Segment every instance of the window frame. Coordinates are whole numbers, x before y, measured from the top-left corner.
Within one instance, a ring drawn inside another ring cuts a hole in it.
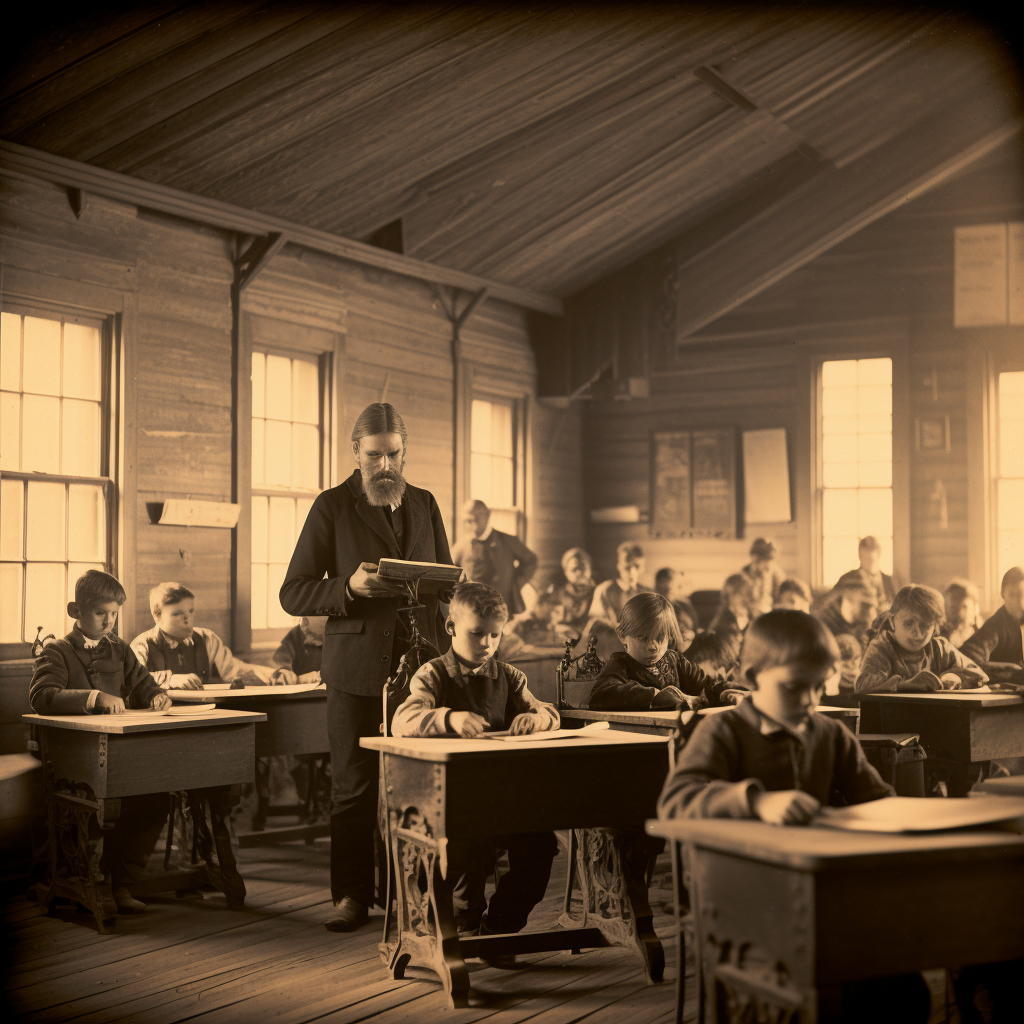
[[[525,543],[526,538],[528,503],[527,484],[529,475],[527,463],[528,443],[528,396],[511,387],[507,390],[494,386],[494,382],[489,382],[485,385],[477,385],[471,377],[468,383],[465,406],[463,477],[463,497],[459,504],[476,497],[472,490],[472,406],[474,401],[498,402],[510,405],[512,410],[513,454],[513,505],[507,508],[494,509],[500,512],[514,512],[516,524],[515,535]],[[457,533],[461,516],[457,515]]]
[[[909,387],[909,355],[905,336],[888,342],[848,340],[839,345],[807,345],[810,404],[809,431],[810,438],[811,500],[810,533],[810,574],[812,588],[823,589],[833,587],[835,580],[824,580],[823,521],[823,500],[822,367],[825,362],[879,358],[892,359],[892,427],[893,575],[902,584],[911,580],[910,483],[911,443]]]
[[[289,629],[282,628],[254,631],[251,625],[252,579],[252,390],[251,371],[253,350],[289,357],[315,357],[318,361],[321,445],[321,492],[335,486],[341,478],[341,460],[345,453],[338,440],[339,405],[345,345],[344,325],[321,316],[310,319],[306,326],[314,328],[315,334],[305,330],[301,316],[294,319],[271,315],[257,292],[247,295],[239,314],[239,322],[235,384],[236,429],[235,434],[235,500],[239,506],[239,519],[234,531],[232,558],[232,647],[238,653],[257,652],[261,655],[274,652]],[[270,342],[263,339],[274,323],[281,323],[283,336]],[[279,493],[294,497],[296,493],[278,489]]]
[[[2,306],[3,312],[65,322],[87,323],[99,327],[101,340],[100,457],[100,475],[94,477],[60,473],[56,474],[17,470],[2,470],[2,478],[30,482],[51,482],[65,485],[81,483],[102,486],[106,505],[105,557],[103,564],[106,571],[118,577],[123,551],[122,509],[125,505],[122,465],[124,454],[123,424],[125,415],[123,326],[121,313],[82,308],[44,298],[5,296]],[[30,659],[33,641],[0,643],[0,662]],[[24,617],[26,597],[23,578],[21,600]],[[124,628],[123,615],[118,616],[118,633]],[[22,492],[27,503],[28,486]],[[27,533],[23,530],[23,553]],[[28,564],[27,555],[21,561],[22,566]],[[65,531],[69,524],[65,514]],[[70,564],[66,557],[62,564]]]

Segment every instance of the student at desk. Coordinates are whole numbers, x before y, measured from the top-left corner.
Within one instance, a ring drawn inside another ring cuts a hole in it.
[[[524,673],[494,658],[509,614],[500,592],[487,584],[467,582],[457,585],[450,604],[446,627],[453,640],[450,652],[421,666],[411,680],[409,696],[395,713],[391,729],[395,736],[458,736],[473,738],[487,731],[509,730],[513,735],[558,729],[560,719],[554,707],[535,698],[529,691]],[[487,934],[519,932],[525,925],[530,911],[543,898],[557,846],[552,833],[532,833],[498,837],[491,841],[449,844],[449,869],[458,880],[453,895],[459,932]],[[484,885],[495,859],[495,845],[508,850],[509,870],[503,874],[485,912]]]
[[[747,630],[741,672],[753,692],[736,707],[702,720],[683,747],[674,773],[667,779],[658,804],[660,818],[755,818],[777,825],[806,825],[823,805],[856,804],[894,794],[867,761],[855,736],[840,722],[811,712],[841,656],[832,635],[813,617],[797,610],[774,610],[758,618]],[[928,1019],[929,993],[919,974],[843,986],[843,1021],[922,1023]]]
[[[122,714],[128,709],[165,709],[172,701],[125,643],[113,633],[119,609],[127,595],[117,578],[97,570],[88,570],[76,583],[74,601],[68,604],[68,614],[77,621],[70,634],[49,643],[38,657],[30,685],[30,703],[34,712],[41,715]],[[140,878],[169,812],[167,794],[147,794],[121,798],[121,814],[104,843],[101,868],[111,878],[114,901],[120,914],[143,913],[147,907],[132,897],[129,886]]]
[[[1024,569],[1017,566],[1007,570],[1001,582],[1001,594],[1004,604],[962,646],[963,653],[981,664],[996,663],[1006,666],[1024,667]],[[1016,672],[1011,679],[1016,682],[1024,682],[1024,672]]]
[[[855,685],[856,693],[933,692],[943,689],[973,688],[988,682],[988,676],[968,657],[936,632],[944,620],[945,606],[942,595],[930,587],[912,585],[903,588],[897,593],[877,635],[869,642]]]
[[[285,668],[274,668],[246,663],[237,658],[213,630],[194,626],[195,608],[194,594],[179,582],[164,582],[150,590],[150,606],[155,625],[132,641],[131,647],[140,663],[149,669],[161,687],[172,689],[201,689],[204,684],[219,678],[227,683],[248,679],[254,685],[288,684],[296,681],[295,673]]]
[[[707,674],[679,651],[682,642],[675,610],[669,600],[660,594],[649,592],[636,595],[624,605],[616,633],[625,650],[613,653],[594,683],[588,704],[589,710],[696,709],[728,702],[725,680]]]

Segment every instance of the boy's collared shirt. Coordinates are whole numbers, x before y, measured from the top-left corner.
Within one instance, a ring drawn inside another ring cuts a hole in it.
[[[822,805],[855,804],[894,794],[868,762],[855,736],[837,720],[813,713],[799,735],[760,713],[748,698],[735,707],[705,718],[694,730],[679,755],[676,770],[666,781],[658,805],[659,817],[719,817],[748,818],[754,816],[753,800],[760,792],[799,789],[815,797]]]
[[[467,711],[482,715],[488,721],[488,732],[507,729],[517,715],[527,713],[538,716],[537,732],[559,728],[559,716],[553,705],[538,700],[528,689],[525,673],[492,657],[477,666],[468,666],[451,650],[421,666],[411,680],[409,696],[397,710],[392,723],[392,734],[396,736],[432,736],[451,735],[450,714],[456,711]]]
[[[150,654],[149,642],[164,644],[172,651],[180,646],[194,648],[196,634],[202,639],[205,645],[211,671],[226,683],[234,682],[244,674],[251,673],[268,685],[277,670],[271,667],[247,663],[236,657],[216,633],[203,627],[195,627],[188,638],[178,639],[171,637],[155,625],[151,629],[139,635],[131,642],[131,648],[142,665],[148,665]],[[151,672],[161,687],[168,688],[174,669],[156,669]]]

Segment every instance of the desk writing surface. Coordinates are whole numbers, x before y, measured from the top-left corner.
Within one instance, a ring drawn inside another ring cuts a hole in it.
[[[1024,776],[1011,776],[994,778],[983,781],[979,786],[987,793],[1009,796],[1024,796]]]
[[[928,693],[877,693],[861,695],[861,701],[875,700],[891,703],[921,704],[925,706],[946,706],[976,708],[981,707],[1009,706],[1024,703],[1024,698],[1016,694],[992,692],[974,692],[962,690]]]
[[[689,843],[742,857],[806,871],[830,870],[854,865],[869,859],[878,865],[924,858],[947,861],[1007,857],[1019,858],[1024,864],[1024,835],[998,829],[958,830],[924,834],[841,832],[825,828],[771,825],[752,820],[694,819],[648,820],[646,828],[650,835]]]
[[[561,718],[571,721],[575,720],[588,721],[605,721],[611,724],[620,723],[659,726],[669,731],[680,724],[680,713],[679,709],[671,710],[605,711],[600,711],[581,709],[567,709],[559,712]]]
[[[362,747],[419,760],[438,762],[463,761],[530,751],[564,751],[568,749],[654,745],[663,749],[665,745],[665,737],[621,732],[609,730],[599,734],[565,740],[506,743],[496,740],[465,739],[457,737],[364,737],[359,740]]]
[[[237,724],[255,723],[267,721],[264,713],[216,709],[200,715],[190,716],[169,716],[155,715],[144,720],[129,713],[122,717],[132,720],[118,723],[119,715],[93,715],[51,716],[28,714],[22,715],[22,720],[29,724],[71,731],[121,735],[150,732],[158,732]]]

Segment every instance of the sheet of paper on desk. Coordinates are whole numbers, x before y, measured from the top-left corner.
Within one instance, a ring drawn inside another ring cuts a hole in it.
[[[966,798],[925,798],[896,796],[842,808],[823,808],[813,822],[815,826],[847,830],[882,832],[915,832],[938,831],[994,824],[1024,816],[1024,797],[986,796]]]
[[[480,738],[494,739],[498,741],[509,742],[557,741],[584,738],[607,730],[611,727],[608,722],[594,722],[587,726],[577,729],[561,729],[517,735],[510,735],[506,733],[483,733]]]

